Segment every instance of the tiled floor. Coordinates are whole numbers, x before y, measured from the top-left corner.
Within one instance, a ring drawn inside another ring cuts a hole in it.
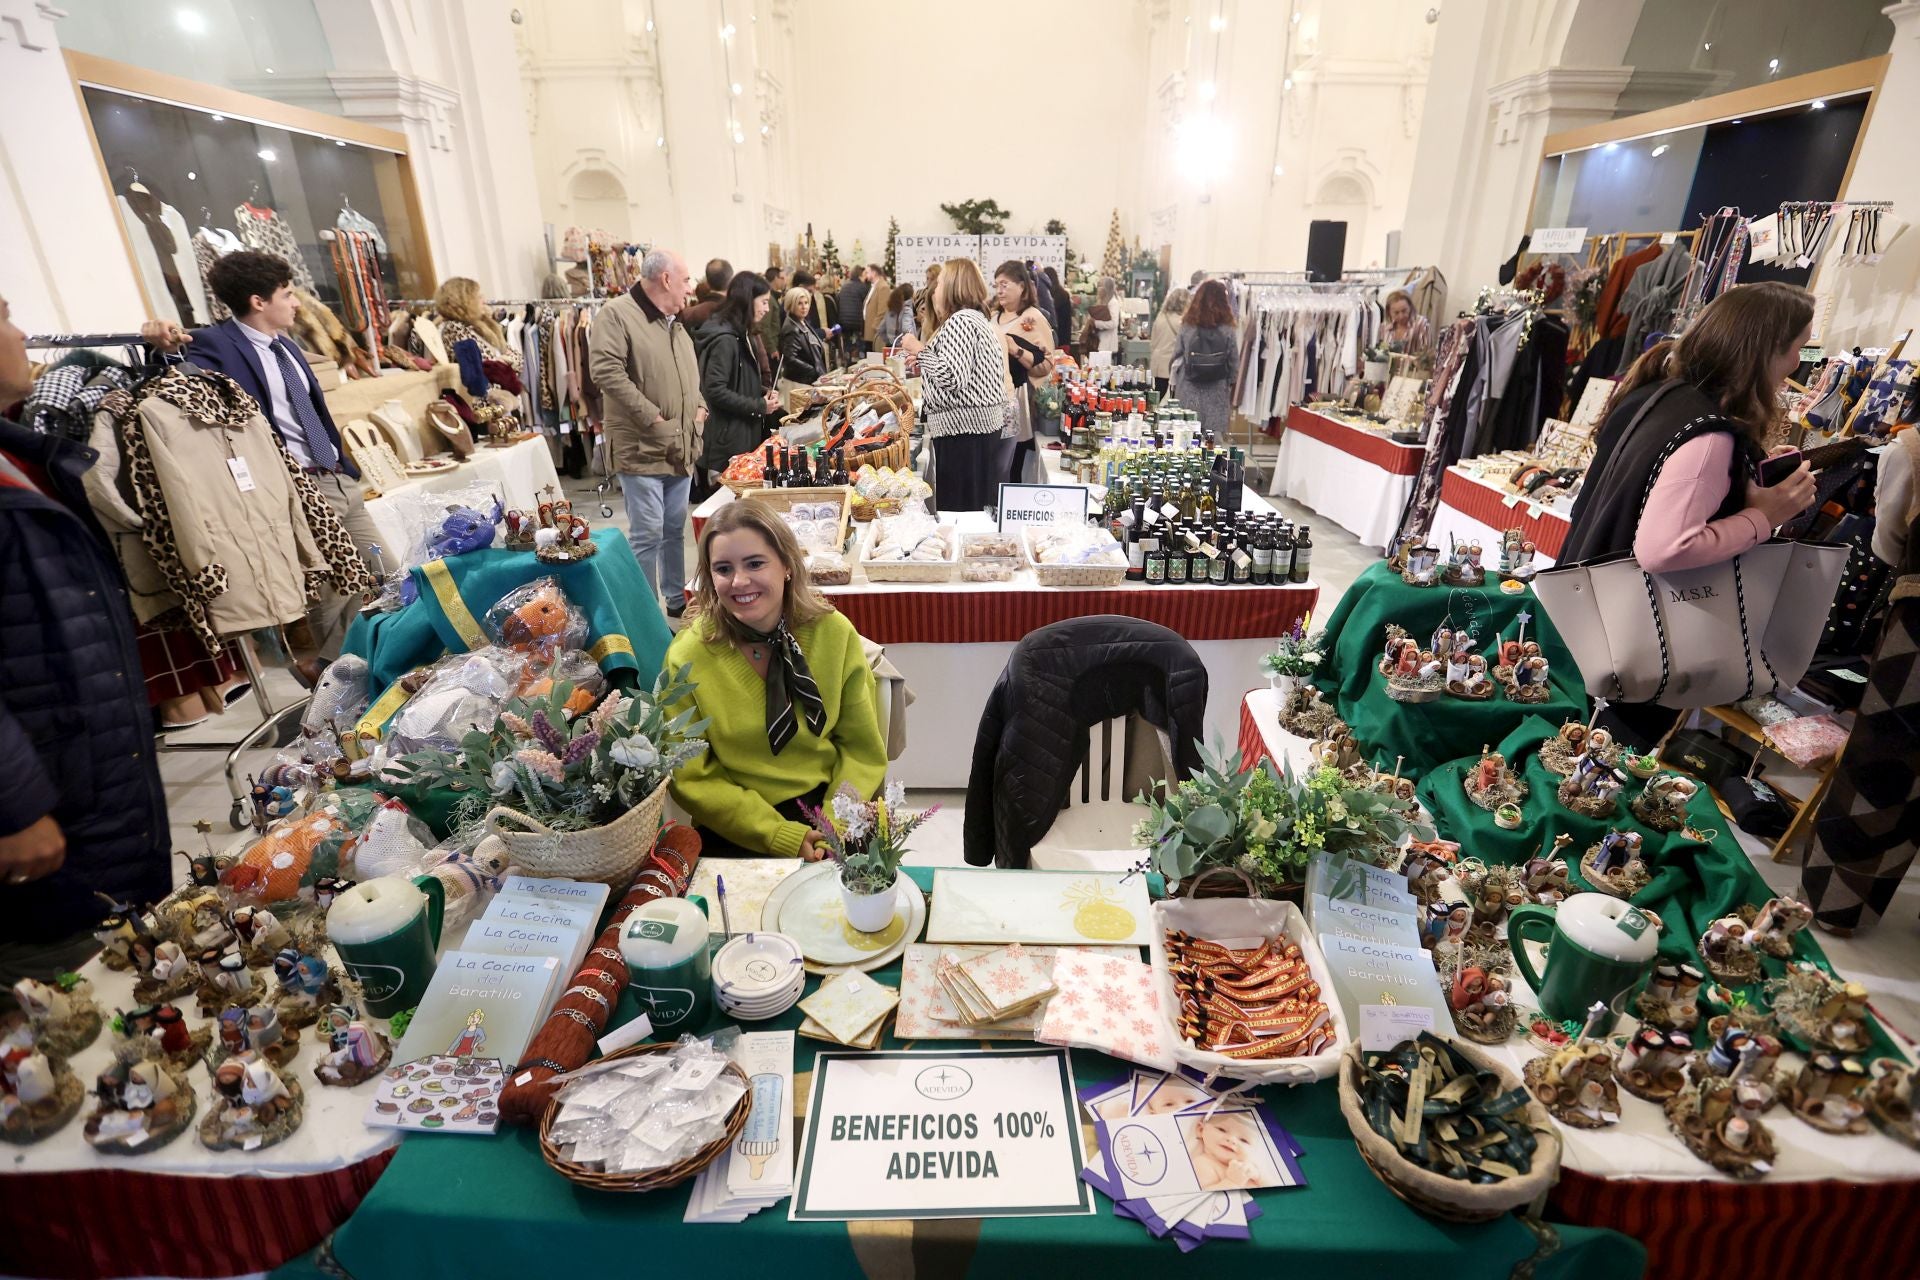
[[[1909,877],[1880,926],[1851,940],[1820,936],[1837,969],[1867,985],[1884,1020],[1905,1034],[1920,1035],[1920,883]],[[231,838],[227,822],[230,800],[224,778],[222,753],[163,754],[162,773],[168,789],[175,849],[199,851],[202,839],[192,828],[198,818],[213,822],[215,842]],[[1274,499],[1275,504],[1290,520],[1312,524],[1316,536],[1315,579],[1323,586],[1319,614],[1324,617],[1352,582],[1376,557],[1349,534],[1288,499]],[[915,806],[940,804],[941,810],[920,830],[911,862],[927,865],[961,865],[965,793],[926,791],[909,796]],[[194,731],[173,735],[175,741],[235,739],[258,719],[251,699]],[[1797,885],[1797,868],[1769,861],[1763,841],[1735,832],[1768,883],[1784,893]],[[598,521],[601,498],[590,482],[568,482],[566,488],[589,518]],[[300,695],[290,676],[275,671],[268,677],[268,689],[278,702]],[[273,762],[271,751],[254,751],[242,759],[241,775]],[[624,515],[617,490],[604,498],[613,508],[613,522],[624,528]],[[955,750],[970,751],[970,734],[956,735]],[[690,533],[686,543],[689,570],[693,569],[694,549]]]

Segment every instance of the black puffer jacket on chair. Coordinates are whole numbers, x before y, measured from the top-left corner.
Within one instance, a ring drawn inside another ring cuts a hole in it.
[[[964,825],[964,854],[969,865],[1026,868],[1033,848],[1053,825],[1085,752],[1089,728],[1104,721],[1136,713],[1167,734],[1175,750],[1174,776],[1183,778],[1200,765],[1199,746],[1204,728],[1209,675],[1191,644],[1170,629],[1129,616],[1103,615],[1062,621],[1034,631],[1019,644],[993,690],[978,729],[971,768]]]

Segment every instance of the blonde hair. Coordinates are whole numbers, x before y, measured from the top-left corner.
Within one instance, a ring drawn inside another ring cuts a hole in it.
[[[983,312],[990,292],[978,262],[970,258],[955,258],[946,262],[941,268],[933,299],[933,309],[939,319],[943,321],[959,311],[970,309]]]
[[[434,310],[439,317],[466,324],[478,331],[486,341],[503,350],[507,346],[505,336],[486,309],[482,292],[476,280],[465,277],[451,277],[441,283],[434,297]]]
[[[804,302],[810,304],[812,300],[810,291],[805,288],[796,286],[788,289],[782,296],[782,304],[786,313],[798,317],[800,304]]]
[[[752,642],[754,635],[729,613],[718,597],[711,568],[711,544],[722,533],[749,531],[759,534],[771,547],[787,572],[782,609],[783,622],[792,630],[834,611],[832,605],[815,589],[807,573],[803,553],[790,527],[769,504],[746,497],[722,507],[706,524],[698,545],[698,582],[694,594],[702,640],[710,644]]]
[[[1175,287],[1168,292],[1163,303],[1163,313],[1173,317],[1182,317],[1190,302],[1191,294],[1187,287]]]

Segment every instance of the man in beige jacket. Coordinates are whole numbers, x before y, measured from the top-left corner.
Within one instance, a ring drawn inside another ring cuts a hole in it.
[[[680,255],[656,247],[643,258],[638,285],[606,306],[592,327],[589,346],[589,369],[604,398],[604,428],[611,468],[619,475],[629,527],[628,539],[650,585],[662,592],[667,615],[678,618],[685,609],[685,566],[683,544],[692,469],[698,463],[707,411],[700,390],[700,374],[693,339],[678,317],[688,297],[688,269]]]

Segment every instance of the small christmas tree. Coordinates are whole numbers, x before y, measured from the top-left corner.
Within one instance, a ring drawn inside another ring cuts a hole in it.
[[[1123,237],[1117,207],[1112,214],[1101,267],[1101,275],[1119,281],[1125,276],[1128,256]]]
[[[837,273],[840,267],[840,261],[836,244],[835,244],[830,228],[826,233],[820,247],[822,265],[829,271]]]
[[[887,277],[891,280],[897,280],[896,242],[899,231],[897,218],[890,216],[887,232],[884,256],[884,264]]]
[[[1062,273],[1063,283],[1071,278],[1076,269],[1077,260],[1069,241],[1064,247],[1064,269]],[[1048,220],[1044,229],[1046,234],[1051,235],[1066,236],[1066,227],[1063,221],[1057,218]]]

